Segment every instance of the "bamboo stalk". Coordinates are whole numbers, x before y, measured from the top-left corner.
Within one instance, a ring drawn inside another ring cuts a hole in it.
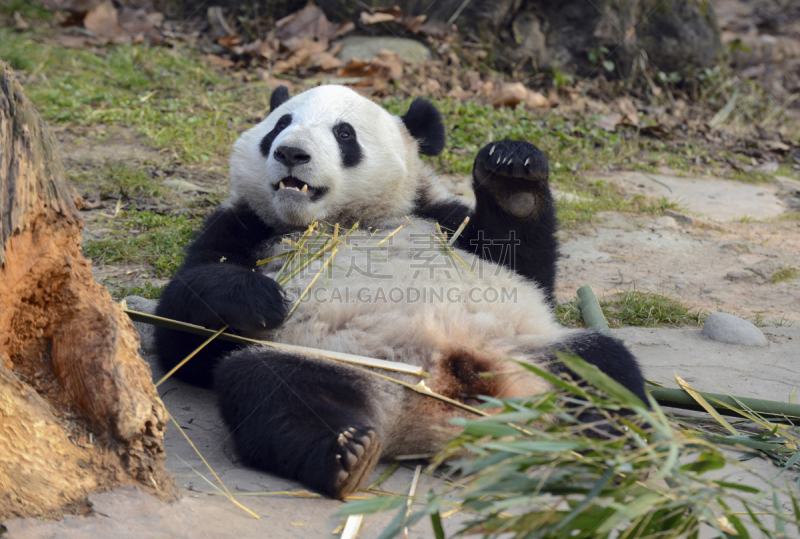
[[[341,361],[347,363],[419,376],[427,378],[430,374],[425,372],[422,368],[402,363],[365,357],[346,353],[322,350],[313,348],[253,339],[227,333],[221,333],[216,339],[242,344],[259,344],[286,351],[331,360]],[[217,332],[199,326],[135,311],[124,309],[125,313],[134,321],[204,336],[214,336]]]
[[[577,294],[580,308],[584,321],[588,327],[606,335],[611,335],[611,332],[603,314],[602,310],[596,297],[590,285],[586,285],[578,289]]]
[[[701,392],[704,397],[709,397],[735,408],[742,408],[739,403],[764,416],[772,422],[787,423],[794,425],[800,425],[800,405],[766,400],[741,397],[733,397],[721,394]],[[689,394],[681,389],[665,388],[654,386],[648,384],[647,389],[659,404],[676,408],[697,411],[705,411]],[[731,417],[743,417],[739,414],[709,399],[709,403],[719,414]]]

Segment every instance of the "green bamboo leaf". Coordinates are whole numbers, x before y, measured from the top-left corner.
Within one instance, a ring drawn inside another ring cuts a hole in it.
[[[379,537],[378,539],[391,539],[400,535],[405,527],[410,527],[412,526],[423,517],[426,516],[426,512],[419,512],[409,515],[406,519],[407,508],[403,507],[398,513],[388,526]]]
[[[387,511],[394,509],[402,505],[404,506],[407,500],[402,497],[389,497],[383,496],[373,499],[352,501],[345,504],[343,508],[338,511],[335,516],[342,517],[349,516],[355,514],[369,514]]]
[[[507,442],[489,442],[482,445],[486,448],[513,453],[544,452],[553,452],[574,451],[587,448],[587,445],[582,443],[565,441],[511,441]]]
[[[787,537],[786,532],[786,523],[782,507],[777,492],[773,491],[773,505],[775,509],[776,513],[775,518],[775,523],[776,533],[781,537]]]
[[[695,462],[684,465],[679,468],[683,471],[691,471],[696,473],[699,475],[711,470],[714,470],[723,468],[725,464],[725,460],[722,455],[713,453],[702,453]]]
[[[728,488],[739,490],[750,493],[756,494],[760,492],[760,490],[756,488],[740,484],[721,481],[714,481],[714,483],[723,487]]]
[[[800,461],[800,451],[795,451],[794,453],[787,461],[780,473],[782,473],[787,470],[789,469]]]
[[[441,517],[438,511],[430,514],[432,529],[433,527],[434,535],[435,539],[445,539],[445,534],[441,520]]]
[[[736,531],[738,535],[735,537],[738,539],[750,539],[749,533],[746,528],[741,521],[737,516],[729,512],[726,516]]]
[[[519,434],[519,430],[512,427],[506,424],[501,424],[490,422],[470,421],[465,428],[464,434],[478,437],[489,436],[496,438],[501,438],[507,436],[514,436]]]
[[[645,405],[640,399],[626,388],[601,371],[595,366],[589,364],[577,356],[572,356],[558,352],[557,353],[558,358],[571,370],[577,374],[577,375],[619,402],[637,409],[644,409]]]

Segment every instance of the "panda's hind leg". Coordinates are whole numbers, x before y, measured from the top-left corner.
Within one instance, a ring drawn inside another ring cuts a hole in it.
[[[216,369],[215,380],[222,415],[234,438],[239,456],[244,463],[305,484],[315,490],[336,498],[344,497],[360,488],[380,458],[382,445],[379,402],[366,374],[339,364],[288,353],[265,347],[251,347],[232,354],[222,360]]]
[[[516,272],[537,282],[553,303],[558,245],[555,234],[557,223],[555,208],[548,182],[548,162],[544,153],[532,144],[522,141],[503,140],[489,143],[477,153],[473,169],[473,186],[476,202],[473,220],[459,239],[459,247],[470,250],[483,258],[505,265]]]
[[[557,351],[568,354],[575,354],[588,363],[593,365],[641,399],[643,403],[647,404],[648,400],[645,389],[645,379],[637,360],[621,341],[613,337],[597,332],[589,330],[575,331],[574,336],[552,348]],[[559,369],[575,376],[565,365],[559,363]]]

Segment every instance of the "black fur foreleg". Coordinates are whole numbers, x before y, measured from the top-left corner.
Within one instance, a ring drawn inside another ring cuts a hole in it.
[[[330,496],[341,498],[356,490],[361,486],[380,457],[382,443],[372,417],[373,404],[368,383],[358,372],[341,365],[327,363],[262,347],[251,347],[232,354],[221,361],[216,370],[215,384],[223,417],[234,437],[238,452],[244,463],[301,482],[314,489]]]
[[[216,263],[197,266],[179,272],[165,289],[156,311],[157,316],[181,321],[216,330],[228,324],[233,332],[272,329],[281,324],[286,316],[287,310],[281,286],[270,278],[242,267],[223,263]],[[212,381],[212,370],[217,360],[223,355],[237,349],[235,344],[215,340],[205,347],[175,374],[179,379],[209,388]],[[154,333],[158,355],[165,369],[171,369],[202,343],[207,338],[158,327]]]

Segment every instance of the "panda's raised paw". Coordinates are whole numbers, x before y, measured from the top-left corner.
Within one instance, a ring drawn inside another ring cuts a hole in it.
[[[548,176],[548,163],[545,154],[532,144],[524,141],[504,140],[490,143],[479,151],[474,162],[473,175],[473,186],[478,197],[487,190],[503,208],[518,218],[523,219],[534,216],[537,206],[543,197],[549,197]]]
[[[215,306],[221,318],[234,329],[246,331],[259,331],[272,329],[280,325],[288,314],[288,305],[283,287],[271,278],[255,272],[248,275],[245,280],[235,283],[238,286],[231,286],[227,293],[218,297]]]
[[[367,478],[369,474],[377,463],[381,453],[382,443],[375,430],[369,427],[351,427],[344,430],[338,435],[333,447],[335,461],[332,494],[335,498],[343,498],[360,488]]]

